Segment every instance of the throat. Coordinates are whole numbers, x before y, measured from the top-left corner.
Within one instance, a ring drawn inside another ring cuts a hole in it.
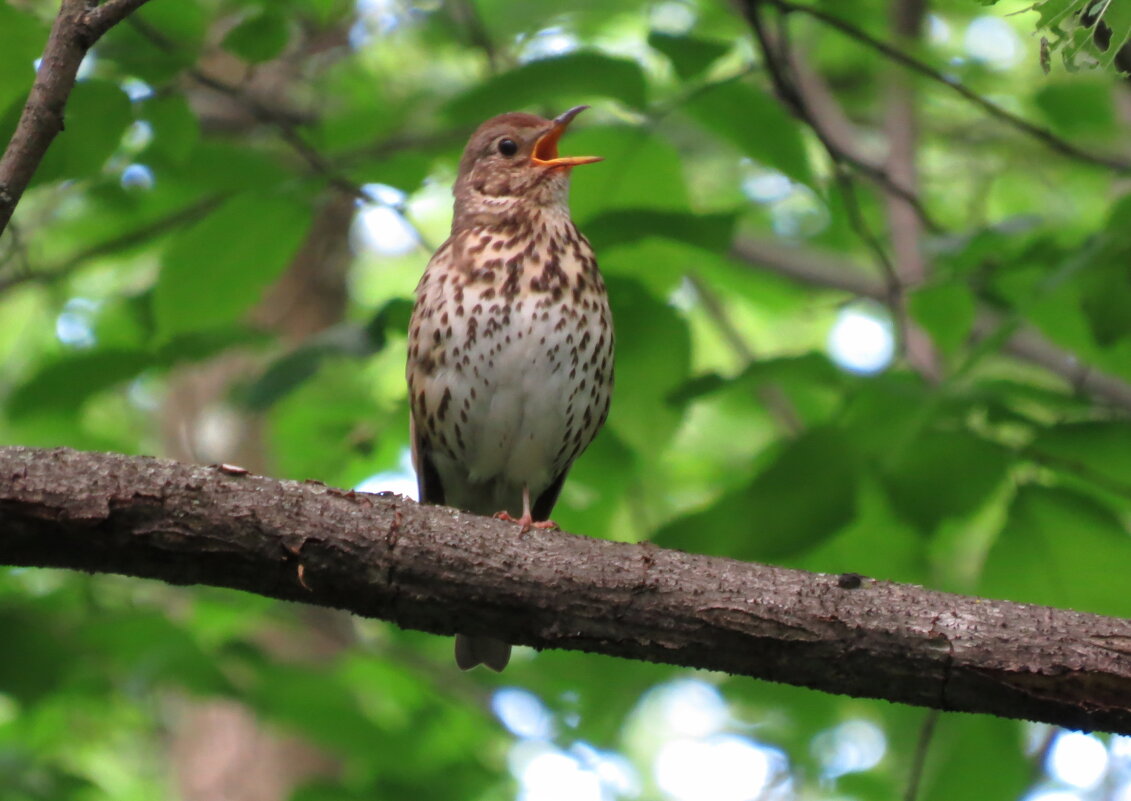
[[[596,261],[587,242],[570,219],[568,212],[545,209],[538,212],[489,224],[475,225],[460,232],[458,246],[464,257],[456,261],[463,266],[467,286],[480,288],[486,301],[497,297],[505,302],[527,292],[559,299],[568,291],[598,282]]]

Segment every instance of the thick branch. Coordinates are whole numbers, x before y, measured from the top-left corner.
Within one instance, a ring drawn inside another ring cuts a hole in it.
[[[757,268],[765,269],[801,283],[842,291],[883,302],[889,297],[885,283],[867,274],[852,261],[834,253],[794,247],[776,241],[746,237],[738,240],[731,249],[731,257]],[[1063,379],[1078,391],[1100,401],[1131,411],[1131,383],[1083,363],[1071,352],[1053,343],[1032,327],[1024,327],[1009,336],[1002,347],[1003,351],[1019,359],[1038,365]],[[980,308],[975,322],[973,336],[979,340],[999,330],[1002,319],[1000,314],[988,308]]]
[[[564,648],[722,671],[865,697],[1131,733],[1131,621],[1006,602],[976,599],[848,575],[837,577],[538,530],[519,536],[512,524],[387,497],[342,492],[321,485],[271,480],[228,468],[191,466],[166,460],[59,450],[0,448],[0,563],[122,573],[182,584],[204,583],[342,609],[435,633],[493,634],[540,648]]]
[[[86,0],[63,0],[49,36],[36,77],[16,129],[0,161],[0,234],[4,231],[17,204],[53,140],[64,129],[64,108],[74,85],[78,69],[87,52],[103,34],[148,0],[110,0],[94,7]]]

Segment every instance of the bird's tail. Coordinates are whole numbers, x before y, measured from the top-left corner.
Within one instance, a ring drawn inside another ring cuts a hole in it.
[[[512,647],[507,643],[493,637],[479,636],[472,636],[457,634],[455,640],[455,656],[458,667],[463,670],[469,670],[477,665],[482,664],[497,672],[501,672],[508,663]]]

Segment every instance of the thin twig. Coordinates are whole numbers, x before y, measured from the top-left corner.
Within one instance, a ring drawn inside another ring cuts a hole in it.
[[[994,117],[1038,140],[1054,151],[1081,161],[1109,168],[1121,172],[1131,172],[1131,163],[1111,156],[1097,155],[1084,150],[1057,136],[1048,129],[1035,124],[1003,108],[940,71],[834,15],[815,7],[795,3],[788,0],[748,0],[748,5],[764,3],[775,7],[785,14],[795,13],[804,14],[879,52],[895,63],[904,67],[948,88]]]
[[[714,323],[719,332],[739,358],[744,368],[753,363],[757,356],[737,328],[717,294],[698,275],[691,273],[688,277],[708,316]],[[805,426],[797,410],[790,399],[777,384],[768,384],[759,388],[756,393],[759,400],[769,411],[771,416],[783,431],[791,436],[795,436],[803,431]]]
[[[63,0],[50,32],[36,76],[16,128],[0,160],[0,234],[5,230],[17,205],[53,140],[63,130],[65,106],[75,83],[78,70],[87,52],[105,32],[148,0],[109,0],[101,5],[91,7],[87,0]]]
[[[813,131],[833,162],[850,166],[861,175],[908,204],[932,233],[942,233],[944,229],[932,216],[916,193],[899,183],[884,169],[860,157],[842,146],[825,129],[811,107],[802,89],[802,82],[793,77],[794,57],[788,41],[788,27],[784,25],[785,15],[779,15],[779,42],[775,43],[765,27],[759,8],[760,0],[747,0],[744,4],[745,14],[763,53],[766,68],[776,93],[795,115]]]
[[[491,37],[473,0],[448,0],[447,4],[450,15],[455,23],[465,30],[470,44],[483,52],[488,62],[488,66],[491,73],[497,73],[503,67],[503,60]]]
[[[885,168],[890,176],[913,192],[918,191],[918,117],[914,84],[904,72],[892,71],[888,79],[884,127],[888,148]],[[922,245],[923,227],[913,208],[900,198],[888,192],[885,202],[894,266],[902,287],[920,286],[929,275],[929,265]],[[904,336],[902,347],[908,363],[934,384],[942,380],[943,362],[931,338],[912,318],[904,293],[895,312],[900,316],[899,327]],[[892,4],[891,22],[893,33],[900,42],[914,42],[921,38],[926,15],[926,0],[895,0]]]
[[[325,179],[330,186],[365,203],[374,204],[378,201],[360,185],[340,175],[332,163],[303,137],[298,124],[287,115],[269,107],[237,86],[233,86],[194,67],[186,70],[190,78],[205,87],[236,100],[260,123],[273,127],[286,144],[305,162],[311,171]],[[151,25],[142,20],[135,18],[130,22],[138,32],[155,46],[166,52],[176,51],[177,44]]]
[[[0,280],[0,295],[17,285],[34,282],[46,284],[63,279],[89,260],[149,241],[155,237],[205,216],[225,199],[224,195],[210,197],[176,211],[143,226],[78,251],[52,267],[30,270]]]
[[[1008,328],[1003,327],[1009,320],[996,311],[984,306],[979,309],[972,332],[973,339],[979,342],[993,339],[1000,335],[1003,342],[1000,349],[1016,358],[1039,366],[1062,379],[1075,391],[1088,396],[1098,403],[1105,403],[1131,413],[1131,383],[1084,362],[1075,354],[1053,343],[1035,328],[1014,323]],[[767,270],[798,282],[883,301],[887,290],[883,283],[865,272],[855,262],[840,255],[813,249],[792,247],[772,240],[744,237],[737,239],[730,251],[731,257],[754,268]]]
[[[774,42],[766,29],[758,0],[748,0],[745,5],[747,19],[762,51],[767,71],[777,94],[793,111],[795,115],[810,127],[826,151],[832,163],[834,179],[843,197],[850,224],[868,248],[886,278],[888,287],[886,302],[894,309],[897,305],[902,289],[899,277],[879,238],[872,232],[865,218],[851,178],[845,166],[850,159],[826,134],[816,121],[791,74],[788,56],[782,55],[790,50],[788,41]],[[788,33],[784,28],[779,32],[783,37]]]
[[[921,782],[927,756],[939,716],[939,710],[930,708],[925,715],[919,734],[909,776],[908,785],[903,801],[916,801]]]

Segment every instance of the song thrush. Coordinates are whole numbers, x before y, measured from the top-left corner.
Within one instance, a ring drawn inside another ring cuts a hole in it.
[[[507,113],[484,122],[471,137],[459,165],[451,235],[433,256],[418,285],[409,333],[407,372],[411,406],[412,446],[421,502],[449,505],[476,514],[493,514],[521,523],[523,531],[547,521],[571,465],[592,440],[607,416],[613,382],[613,327],[604,284],[590,245],[569,217],[568,190],[571,167],[601,160],[598,156],[559,157],[557,143],[573,118],[587,107],[578,106],[551,120],[524,113]],[[480,663],[500,672],[509,660],[510,645],[489,636],[456,636],[456,661],[463,670]]]

